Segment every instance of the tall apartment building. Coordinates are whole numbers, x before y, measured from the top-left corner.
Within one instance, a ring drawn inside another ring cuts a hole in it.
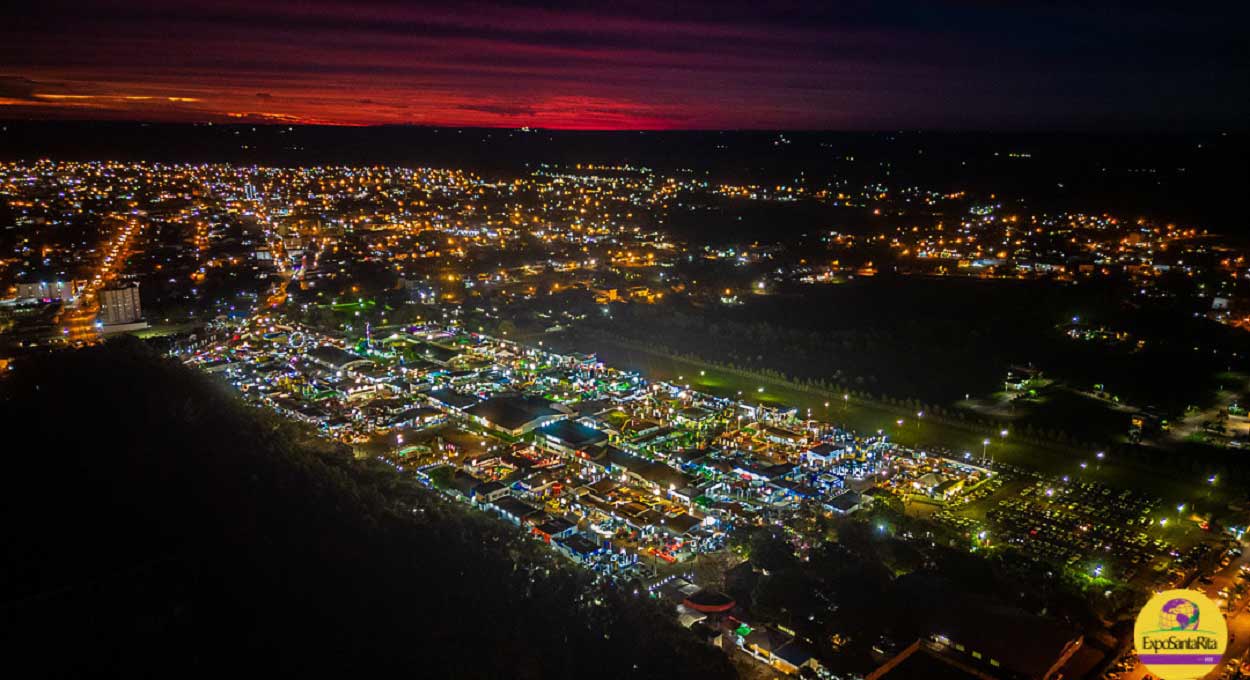
[[[99,317],[104,325],[108,325],[132,323],[140,321],[141,315],[139,284],[135,282],[112,288],[101,289],[99,293],[100,309]]]

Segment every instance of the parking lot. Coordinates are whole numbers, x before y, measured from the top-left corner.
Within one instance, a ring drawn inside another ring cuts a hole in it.
[[[1127,490],[1113,489],[1095,482],[1004,471],[966,496],[956,497],[951,503],[932,515],[933,521],[966,537],[979,549],[1009,545],[1038,560],[1067,567],[1092,578],[1109,578],[1150,588],[1177,583],[1193,576],[1204,555],[1217,541],[1183,505],[1165,505],[1161,499]]]

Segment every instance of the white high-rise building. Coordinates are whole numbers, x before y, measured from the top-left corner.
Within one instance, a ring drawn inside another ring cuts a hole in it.
[[[99,292],[100,308],[99,318],[104,325],[127,324],[139,321],[142,315],[140,305],[139,284],[135,282],[116,287],[103,289]]]

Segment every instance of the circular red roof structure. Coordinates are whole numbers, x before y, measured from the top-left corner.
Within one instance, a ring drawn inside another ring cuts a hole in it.
[[[682,604],[689,608],[706,614],[721,613],[731,610],[737,604],[730,596],[715,590],[704,588],[694,593],[685,599]]]

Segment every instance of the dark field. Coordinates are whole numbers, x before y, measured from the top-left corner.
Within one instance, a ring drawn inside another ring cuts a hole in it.
[[[614,308],[611,318],[593,318],[594,326],[672,350],[742,367],[767,368],[800,378],[821,378],[850,389],[941,405],[973,395],[1000,391],[1009,366],[1031,364],[1049,376],[1084,391],[1098,384],[1127,403],[1179,413],[1186,405],[1203,403],[1218,385],[1218,373],[1245,363],[1244,344],[1234,331],[1194,317],[1189,309],[1135,308],[1119,302],[1110,287],[964,279],[875,278],[834,285],[789,287],[777,295],[749,297],[743,306],[638,305]],[[1088,325],[1103,325],[1128,332],[1132,341],[1113,345],[1069,339],[1060,329],[1075,317]]]

